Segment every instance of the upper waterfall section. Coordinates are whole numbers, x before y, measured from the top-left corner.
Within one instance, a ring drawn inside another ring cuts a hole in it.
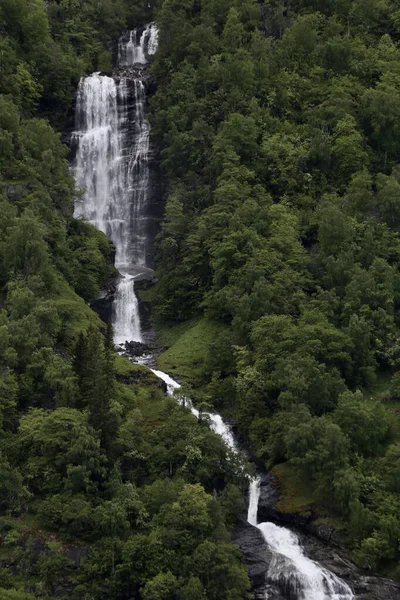
[[[141,32],[137,29],[128,32],[120,38],[118,45],[118,65],[120,68],[129,67],[143,67],[147,65],[157,50],[158,42],[158,30],[155,24],[151,23]]]
[[[151,218],[149,205],[150,173],[149,169],[150,153],[150,128],[146,115],[146,68],[157,48],[158,31],[155,25],[151,24],[142,29],[136,29],[121,36],[118,45],[118,66],[112,77],[96,73],[81,79],[78,89],[74,138],[77,149],[73,169],[78,187],[82,192],[82,198],[76,202],[75,216],[85,218],[111,238],[116,248],[116,268],[129,273],[149,265],[151,241]]]

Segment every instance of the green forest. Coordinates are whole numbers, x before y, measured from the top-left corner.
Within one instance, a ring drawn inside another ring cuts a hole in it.
[[[290,490],[283,500],[288,511],[307,510],[298,500],[303,498],[340,531],[350,558],[365,569],[400,579],[400,138],[400,11],[396,0],[158,0],[0,0],[0,600],[249,600],[250,584],[238,547],[229,543],[238,515],[244,510],[246,485],[243,466],[202,417],[198,420],[165,393],[156,376],[114,353],[112,332],[89,306],[114,272],[114,247],[105,235],[72,214],[78,194],[68,164],[69,151],[61,136],[70,127],[74,95],[81,75],[111,70],[113,44],[124,30],[156,20],[161,44],[150,70],[158,89],[148,103],[153,137],[160,151],[166,199],[165,218],[156,242],[157,285],[142,294],[150,304],[160,343],[168,349],[158,359],[163,370],[179,375],[196,403],[214,408],[232,420],[250,455]]]
[[[295,486],[294,496],[307,494],[319,511],[342,530],[354,561],[369,569],[379,569],[400,578],[400,281],[399,274],[400,256],[400,11],[397,2],[389,0],[223,0],[165,0],[157,17],[160,29],[160,46],[152,69],[159,88],[151,103],[152,121],[168,180],[167,217],[158,240],[158,284],[153,293],[154,313],[172,346],[162,358],[163,367],[184,374],[198,396],[232,418],[255,458]],[[210,342],[187,358],[200,329]],[[178,342],[171,338],[171,324],[189,322]],[[296,510],[296,497],[287,497],[287,507]]]
[[[0,302],[0,600],[66,599],[85,600],[139,599],[144,600],[248,599],[249,581],[237,547],[229,543],[237,513],[244,508],[242,468],[217,435],[164,393],[157,378],[146,369],[132,364],[114,353],[112,334],[88,305],[113,273],[114,248],[104,235],[85,222],[73,219],[73,204],[77,194],[68,167],[68,148],[62,143],[60,133],[69,121],[74,92],[81,75],[98,69],[111,69],[111,47],[122,31],[151,17],[141,4],[118,0],[1,0],[0,7]]]

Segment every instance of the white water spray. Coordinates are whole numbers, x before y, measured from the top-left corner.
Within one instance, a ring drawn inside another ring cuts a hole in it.
[[[349,586],[335,575],[312,560],[305,556],[297,535],[284,527],[280,527],[270,522],[258,523],[257,515],[260,492],[260,478],[255,478],[250,481],[249,491],[248,522],[260,530],[273,555],[267,574],[267,581],[275,585],[283,593],[287,594],[289,598],[297,598],[297,600],[352,600],[354,596]]]
[[[75,204],[75,218],[84,217],[111,238],[116,248],[115,266],[123,273],[117,287],[114,305],[113,324],[116,344],[122,344],[126,341],[142,341],[138,303],[134,288],[134,281],[140,269],[146,267],[148,250],[148,220],[150,127],[145,115],[146,92],[142,77],[149,60],[157,49],[158,31],[153,23],[140,33],[137,29],[120,38],[118,49],[119,67],[124,68],[123,77],[116,79],[96,73],[80,81],[77,99],[75,140],[77,149],[74,172],[78,188],[84,191],[82,199]]]

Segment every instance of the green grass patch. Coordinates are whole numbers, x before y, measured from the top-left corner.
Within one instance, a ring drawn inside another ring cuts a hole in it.
[[[296,476],[295,468],[287,463],[274,466],[270,473],[277,479],[280,494],[277,508],[280,512],[290,514],[295,513],[307,517],[311,515],[315,508],[316,504],[316,500],[311,487],[307,485],[304,481],[300,481]]]
[[[154,375],[148,367],[134,363],[125,357],[118,355],[116,355],[115,366],[117,378],[124,383],[129,384],[135,384],[150,387],[160,387],[160,381],[158,377]]]
[[[183,379],[195,384],[199,381],[203,365],[211,345],[219,334],[224,330],[224,325],[213,322],[205,318],[202,318],[177,325],[173,328],[169,327],[163,327],[158,332],[158,341],[163,345],[169,347],[158,357],[158,366],[164,372],[179,376]]]
[[[133,363],[125,357],[117,355],[115,362],[116,375],[117,379],[116,394],[116,398],[123,407],[126,414],[140,403],[148,403],[159,397],[163,399],[164,395],[159,378],[154,375],[148,367]]]
[[[148,371],[142,365],[134,364],[127,358],[118,354],[117,353],[115,361],[115,367],[117,375],[124,376],[129,376],[139,371],[144,370]]]
[[[196,326],[199,322],[199,318],[195,318],[190,320],[172,325],[164,324],[157,326],[157,341],[162,347],[169,348],[177,342],[179,338],[192,328]]]
[[[282,513],[287,514],[296,514],[301,516],[307,518],[317,515],[313,520],[313,524],[317,526],[325,525],[338,531],[342,540],[345,541],[348,534],[345,522],[332,513],[315,495],[312,486],[305,481],[300,480],[296,473],[296,469],[288,463],[285,463],[274,466],[270,473],[276,478],[280,495],[277,505],[277,510]]]

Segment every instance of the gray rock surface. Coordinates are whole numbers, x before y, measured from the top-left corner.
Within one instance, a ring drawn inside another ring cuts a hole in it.
[[[243,520],[233,533],[232,542],[239,546],[243,554],[244,560],[248,568],[249,577],[253,587],[254,598],[265,598],[266,580],[266,576],[270,562],[272,557],[271,553],[265,543],[263,536],[259,530],[246,522],[244,517]]]

